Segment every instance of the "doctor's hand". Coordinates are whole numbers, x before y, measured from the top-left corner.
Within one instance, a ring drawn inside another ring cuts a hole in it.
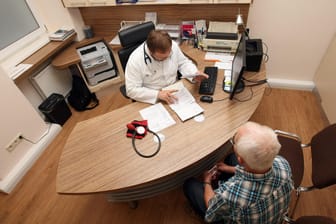
[[[168,104],[172,104],[174,103],[179,99],[173,94],[179,90],[161,90],[158,95],[158,98],[163,101],[164,101]]]
[[[199,70],[196,74],[196,75],[193,79],[193,81],[200,83],[203,79],[206,79],[210,77],[206,74],[200,71]]]

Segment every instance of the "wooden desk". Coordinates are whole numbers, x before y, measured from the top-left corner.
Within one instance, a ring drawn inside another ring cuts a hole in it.
[[[73,130],[66,143],[59,164],[57,178],[57,193],[78,194],[107,192],[111,201],[132,201],[152,196],[169,190],[181,185],[186,178],[200,174],[204,169],[209,168],[217,161],[222,158],[226,147],[221,147],[236,131],[239,126],[248,121],[260,102],[265,89],[264,85],[252,87],[253,95],[251,100],[244,102],[229,101],[227,93],[222,91],[223,70],[218,72],[218,83],[214,96],[214,100],[225,99],[211,104],[199,102],[198,86],[191,84],[183,79],[184,83],[204,109],[205,121],[198,123],[192,119],[182,123],[171,109],[166,104],[165,106],[175,120],[176,124],[161,131],[165,137],[160,152],[152,158],[143,158],[137,155],[132,148],[131,139],[126,137],[126,124],[135,119],[142,119],[138,111],[150,105],[136,102],[103,115],[78,123]],[[144,139],[135,141],[138,147],[144,154],[149,154],[157,148],[150,133]],[[203,66],[204,52],[194,49],[190,49],[189,56],[195,55]],[[253,79],[265,79],[265,69],[263,65],[261,71],[257,73],[246,74],[247,79],[253,75]],[[251,94],[248,86],[239,96]]]
[[[39,69],[41,65],[52,58],[61,51],[73,42],[77,35],[76,33],[75,33],[65,40],[63,41],[51,41],[21,62],[21,63],[26,64],[32,64],[32,66],[19,76],[18,77],[13,80],[16,84],[25,79],[31,75]]]

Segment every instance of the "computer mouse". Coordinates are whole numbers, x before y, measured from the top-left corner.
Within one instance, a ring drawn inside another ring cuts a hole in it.
[[[205,95],[200,97],[200,101],[203,102],[212,103],[213,102],[213,98],[211,96],[207,96]]]

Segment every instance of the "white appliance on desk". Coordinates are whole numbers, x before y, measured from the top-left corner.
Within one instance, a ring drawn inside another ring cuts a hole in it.
[[[207,51],[222,52],[232,53],[236,51],[238,46],[239,40],[238,27],[235,23],[231,22],[211,22],[210,20],[209,25],[209,29],[208,29],[206,37],[202,40],[202,43],[203,49]]]
[[[109,50],[107,45],[102,41],[100,41],[86,46],[77,48],[77,52],[81,60],[81,65],[85,75],[89,84],[93,86],[108,79],[113,78],[117,76],[117,72],[114,63],[113,57]]]

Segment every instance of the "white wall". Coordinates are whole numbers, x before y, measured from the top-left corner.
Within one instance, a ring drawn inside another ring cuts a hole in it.
[[[4,72],[0,67],[0,83],[1,95],[0,93],[1,111],[0,122],[1,126],[0,145],[1,145],[0,156],[0,179],[4,179],[6,176],[20,159],[26,154],[29,149],[28,144],[19,144],[17,148],[12,152],[8,152],[5,148],[8,143],[19,133],[23,135],[27,138],[36,141],[47,131],[47,126],[43,120],[24,96],[14,83]]]
[[[334,37],[328,48],[318,69],[314,80],[316,84],[317,89],[322,101],[322,106],[330,123],[336,123],[336,102],[335,98],[336,94],[336,90],[335,86],[336,82],[336,32]]]
[[[63,26],[67,26],[74,27],[77,33],[77,40],[83,40],[84,36],[83,30],[84,24],[82,19],[78,8],[71,8],[69,9],[64,7],[61,0],[52,0],[48,1],[40,0],[34,0],[34,5],[38,10],[38,15],[44,23],[47,28],[48,32],[52,32]],[[33,87],[30,81],[28,79],[20,82],[18,86],[20,89],[28,99],[33,106],[37,109],[38,105],[44,100],[40,97],[38,93]],[[45,64],[41,66],[47,66]]]
[[[40,16],[44,22],[50,32],[56,31],[59,27],[66,25],[67,26],[71,26],[75,28],[77,32],[78,38],[80,40],[84,38],[84,34],[82,30],[83,30],[84,24],[79,11],[77,8],[64,8],[61,0],[47,0],[49,1],[41,0],[34,0],[36,5],[37,5]]]
[[[251,37],[260,38],[267,44],[269,49],[268,53],[270,58],[267,64],[267,75],[269,79],[289,85],[308,85],[313,84],[314,75],[327,48],[336,30],[336,1],[334,0],[254,0],[252,6],[251,4],[247,25],[250,29]]]
[[[0,89],[1,115],[0,122],[1,126],[0,143],[0,191],[10,192],[18,181],[30,167],[37,157],[60,130],[60,126],[56,125],[50,126],[46,124],[37,111],[17,87],[0,66]],[[79,40],[84,38],[82,30],[84,25],[79,13],[79,9],[73,9],[69,10],[64,8],[60,0],[52,0],[48,1],[40,0],[35,0],[39,13],[49,30],[54,30],[61,26],[66,25],[75,27],[77,31]],[[39,144],[32,144],[26,141],[22,141],[11,153],[5,150],[6,145],[19,133],[34,142],[39,142]]]

